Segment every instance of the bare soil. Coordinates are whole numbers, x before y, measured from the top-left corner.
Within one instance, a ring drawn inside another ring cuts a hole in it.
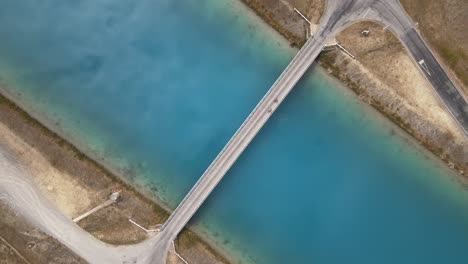
[[[372,22],[360,22],[349,27],[336,36],[337,40],[351,52],[357,58],[353,60],[346,56],[337,56],[334,62],[328,60],[328,67],[335,67],[335,73],[351,87],[357,93],[365,100],[372,103],[380,111],[389,117],[420,141],[434,153],[447,162],[450,166],[458,169],[461,174],[466,174],[468,166],[468,141],[464,133],[455,122],[441,100],[431,86],[420,72],[400,42],[391,32],[384,30],[382,26]],[[369,30],[369,35],[362,35],[363,30]]]
[[[349,27],[336,36],[337,40],[355,56],[357,60],[353,60],[346,56],[335,54],[335,59],[325,61],[324,65],[334,69],[334,73],[344,80],[351,88],[360,87],[352,89],[363,98],[376,106],[378,110],[390,116],[398,125],[413,133],[412,135],[443,159],[462,173],[467,170],[467,155],[468,151],[467,138],[453,119],[431,86],[419,71],[399,40],[390,32],[383,29],[381,25],[371,22],[360,22]],[[368,35],[361,34],[365,30],[370,30]]]
[[[7,145],[20,160],[24,167],[28,169],[34,180],[45,194],[50,197],[61,211],[71,219],[75,218],[105,201],[112,192],[121,191],[121,200],[95,213],[79,222],[80,226],[100,240],[114,245],[137,243],[148,238],[148,234],[129,222],[129,218],[148,228],[157,224],[163,223],[169,214],[167,209],[160,206],[154,201],[143,195],[98,164],[81,153],[72,145],[68,143],[39,123],[9,100],[0,95],[0,142]],[[200,237],[188,229],[184,229],[177,240],[178,250],[189,262],[193,259],[202,261],[190,263],[228,263],[227,259],[217,252]],[[18,251],[25,250],[27,246],[27,242],[14,244]],[[15,230],[11,228],[12,237],[19,236]],[[47,262],[37,262],[33,257],[30,263],[49,263]],[[179,263],[176,258],[172,263]]]
[[[336,39],[356,56],[356,60],[352,59],[342,51],[336,49],[322,53],[319,59],[320,64],[352,90],[363,100],[368,103],[416,139],[428,149],[443,160],[451,167],[457,169],[460,174],[467,176],[468,160],[468,145],[467,138],[455,123],[430,85],[424,78],[401,44],[391,33],[386,31],[379,25],[369,22],[360,22],[350,27],[337,35]],[[291,24],[301,24],[305,28],[304,21],[297,21],[297,16],[291,15],[291,10],[278,8],[279,2],[302,8],[301,12],[311,15],[310,19],[315,22],[319,20],[325,6],[325,1],[315,1],[314,5],[310,5],[308,0],[286,0],[282,1],[258,0],[243,0],[292,44],[301,47],[306,40],[306,31],[295,31],[291,29]],[[464,29],[458,28],[455,33],[460,47],[467,44],[459,39]],[[367,37],[361,34],[364,29],[371,31]],[[461,4],[463,0],[450,0]],[[308,7],[317,11],[304,11]],[[432,12],[448,12],[442,9]],[[464,20],[457,15],[457,21]]]
[[[290,42],[292,46],[302,46],[305,42],[305,36],[309,26],[307,22],[298,14],[294,10],[296,7],[311,23],[318,24],[321,16],[324,11],[326,0],[240,0],[250,7],[263,19],[274,28]]]
[[[135,190],[98,164],[82,154],[74,147],[43,126],[7,99],[0,96],[0,140],[7,143],[21,158],[23,163],[30,167],[37,183],[66,215],[72,219],[104,201],[112,191],[119,190],[124,198],[119,203],[112,205],[80,222],[81,226],[99,239],[112,244],[136,243],[147,238],[146,234],[128,222],[128,217],[147,227],[165,221],[169,212]],[[360,97],[388,117],[450,165],[466,175],[468,148],[466,140],[457,130],[438,99],[397,40],[390,34],[377,25],[370,23],[359,23],[347,29],[336,37],[358,58],[354,61],[338,49],[321,55],[320,62],[331,73],[346,84]],[[467,6],[464,0],[401,0],[412,17],[420,24],[419,28],[424,36],[466,87],[468,70],[466,58],[468,38],[466,23]],[[0,203],[0,263],[86,263],[52,238],[29,226],[4,205]],[[317,24],[325,7],[325,0],[242,0],[294,45],[300,47],[305,41],[307,23],[292,10],[295,6],[312,22]],[[194,233],[186,229],[181,234],[176,242],[178,252],[191,263],[229,263],[226,259],[219,255]],[[169,257],[168,263],[183,263],[172,253]],[[361,36],[362,29],[369,29],[372,33],[367,37]]]
[[[28,264],[27,260],[23,258],[21,254],[14,249],[8,242],[0,237],[0,254],[1,258],[0,260],[0,264]]]
[[[18,215],[7,205],[0,199],[0,264],[11,264],[15,263],[22,264],[31,264],[35,263],[42,264],[61,264],[66,263],[83,264],[87,263],[53,238],[45,234],[32,226],[25,221]]]

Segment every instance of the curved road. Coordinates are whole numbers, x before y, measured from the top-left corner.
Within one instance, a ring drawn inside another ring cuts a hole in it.
[[[445,104],[447,108],[467,134],[468,128],[468,105],[415,29],[413,24],[397,0],[328,0],[326,11],[316,34],[308,40],[277,80],[211,164],[162,227],[160,233],[138,245],[114,247],[99,241],[67,219],[40,194],[17,167],[8,167],[8,162],[15,162],[5,157],[0,148],[0,166],[8,168],[0,176],[0,192],[27,217],[44,231],[55,237],[89,262],[94,263],[146,263],[165,264],[167,252],[170,244],[191,218],[263,126],[317,57],[330,37],[350,24],[362,20],[374,20],[390,27],[404,44],[424,75]]]
[[[364,20],[373,20],[389,26],[397,35],[408,50],[417,64],[466,134],[468,130],[468,108],[466,102],[455,87],[422,39],[416,31],[413,24],[401,6],[398,0],[329,0],[326,10],[318,30],[315,34],[302,48],[237,131],[168,219],[161,229],[161,233],[154,238],[157,244],[152,257],[153,263],[164,264],[166,258],[167,250],[170,244],[195,213],[222,178],[253,139],[269,118],[314,61],[322,50],[328,38],[332,37],[335,33],[353,23]],[[419,63],[422,59],[425,63]]]
[[[35,185],[31,180],[31,177],[9,153],[5,147],[0,144],[0,195],[3,201],[5,201],[26,219],[44,232],[54,237],[84,259],[91,263],[133,263],[137,256],[143,256],[145,252],[150,252],[152,246],[148,243],[144,243],[134,246],[116,247],[100,241],[74,223],[68,218],[50,201],[45,196]]]

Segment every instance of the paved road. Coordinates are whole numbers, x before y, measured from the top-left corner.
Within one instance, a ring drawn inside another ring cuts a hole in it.
[[[147,243],[136,245],[120,247],[113,246],[100,241],[74,223],[68,218],[50,201],[42,193],[31,180],[31,176],[21,166],[12,155],[4,146],[0,144],[0,198],[2,202],[5,202],[15,209],[19,214],[44,232],[55,238],[78,255],[90,263],[102,264],[111,263],[133,263],[134,260],[144,259],[153,248],[153,244]]]
[[[262,127],[317,57],[323,48],[328,38],[333,37],[335,33],[352,23],[362,20],[374,20],[389,26],[402,41],[423,73],[442,99],[449,110],[466,132],[467,128],[467,104],[415,29],[413,24],[399,4],[398,0],[328,0],[327,8],[317,32],[302,48],[212,163],[163,226],[160,233],[144,242],[137,245],[116,247],[104,244],[82,230],[61,214],[23,177],[14,169],[0,174],[0,194],[5,195],[22,213],[43,230],[55,237],[91,263],[144,263],[165,264],[167,252],[171,242],[191,218]],[[3,170],[2,157],[0,148],[0,164]],[[425,63],[419,64],[422,59]]]
[[[391,28],[409,52],[418,67],[426,78],[430,83],[447,108],[466,135],[468,135],[468,105],[465,99],[449,77],[428,46],[417,31],[414,25],[400,4],[399,0],[394,0],[386,1],[384,0],[374,1],[372,7],[374,11],[371,15],[375,20],[390,26]]]
[[[320,53],[326,41],[326,37],[316,37],[315,41],[311,41],[300,51],[282,74],[255,108],[200,178],[185,198],[171,215],[163,226],[159,235],[155,237],[158,241],[153,257],[153,263],[165,263],[167,250],[170,244],[186,224],[238,158],[263,126],[272,114]]]
[[[322,19],[321,25],[313,38],[309,39],[305,45],[298,53],[266,94],[211,164],[169,218],[163,226],[159,235],[154,238],[157,242],[157,246],[154,250],[152,258],[152,263],[163,264],[165,263],[167,251],[170,244],[198,209],[256,135],[277,108],[321,52],[332,32],[341,26],[340,21],[348,15],[350,19],[353,15],[357,15],[366,10],[359,6],[360,1],[350,1],[343,5],[337,5],[338,1],[329,1],[337,7],[333,9],[329,8],[327,13]]]
[[[263,126],[279,105],[314,61],[324,47],[327,40],[340,30],[355,22],[368,19],[377,21],[390,27],[397,35],[407,48],[421,70],[437,92],[449,110],[466,133],[468,126],[468,108],[465,101],[448,77],[427,46],[416,31],[413,24],[401,6],[398,0],[329,0],[326,11],[322,19],[318,30],[313,38],[309,39],[302,49],[297,54],[285,70],[212,163],[163,226],[162,231],[155,239],[157,246],[154,250],[153,257],[153,263],[164,264],[166,257],[166,253],[170,243],[182,229],[190,219]],[[425,63],[418,63],[423,59]]]

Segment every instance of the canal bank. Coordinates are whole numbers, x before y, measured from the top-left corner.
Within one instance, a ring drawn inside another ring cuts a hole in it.
[[[383,203],[385,209],[394,210],[404,205],[404,200],[410,198],[411,188],[407,188],[406,183],[391,182],[389,198],[394,198],[400,188],[406,190],[404,199],[396,199],[395,205],[390,206],[387,200],[382,200],[369,190],[375,188],[379,191],[394,174],[399,181],[414,174],[420,177],[419,169],[428,170],[429,178],[438,178],[438,174],[451,174],[445,170],[434,168],[433,160],[422,162],[428,157],[401,146],[401,135],[393,135],[391,142],[385,139],[395,133],[372,116],[352,100],[346,100],[350,96],[324,80],[322,74],[316,74],[311,82],[309,77],[297,87],[298,92],[293,93],[291,101],[284,106],[278,115],[254,143],[253,147],[234,169],[193,222],[212,232],[207,234],[236,253],[241,252],[249,262],[260,263],[283,263],[288,256],[293,255],[296,263],[310,258],[300,252],[312,252],[315,258],[330,263],[318,252],[328,252],[329,248],[320,247],[320,240],[329,241],[334,234],[320,232],[321,226],[330,231],[334,226],[322,226],[328,221],[343,217],[352,219],[351,223],[365,230],[358,222],[365,219],[364,211],[356,210],[363,219],[353,218],[352,214],[333,216],[341,211],[346,212],[339,204],[349,205],[356,209],[367,206],[365,201],[374,199]],[[168,101],[178,106],[173,111],[182,108],[183,112],[176,112],[180,122],[189,124],[194,117],[196,126],[188,127],[178,127],[168,132],[178,134],[174,141],[165,137],[174,148],[178,148],[181,140],[180,131],[190,131],[184,135],[187,142],[202,142],[202,146],[195,145],[185,146],[179,153],[155,153],[173,158],[182,157],[178,164],[182,168],[190,167],[195,163],[200,163],[199,167],[186,171],[193,182],[218,150],[237,127],[237,124],[226,124],[241,122],[261,96],[278,75],[294,52],[289,51],[282,42],[276,40],[277,35],[269,35],[256,39],[256,35],[262,35],[261,31],[268,29],[255,23],[242,24],[239,31],[235,31],[229,41],[222,41],[225,36],[217,32],[214,38],[226,45],[234,40],[238,40],[234,46],[229,46],[240,59],[236,64],[214,61],[216,68],[210,70],[219,74],[225,73],[215,70],[223,66],[235,71],[238,62],[243,71],[236,72],[234,79],[247,79],[245,72],[252,72],[268,80],[260,82],[236,83],[232,76],[222,75],[222,82],[215,82],[213,90],[205,91],[207,98],[211,98],[210,94],[218,92],[218,97],[213,100],[225,99],[224,92],[235,102],[249,100],[248,104],[234,105],[230,108],[224,109],[218,104],[213,104],[205,100],[195,101],[200,97],[195,93],[188,96],[179,104],[177,99],[182,93]],[[152,133],[142,135],[138,124],[132,122],[139,118],[148,121],[148,114],[139,109],[132,121],[117,122],[107,128],[103,137],[98,138],[116,145],[122,141],[112,137],[112,133],[121,133],[128,126],[140,132],[130,135],[132,143],[143,144],[151,143],[165,127],[152,128],[144,127]],[[125,89],[119,89],[106,98],[104,94],[89,93],[83,88],[87,100],[93,103],[93,96],[112,101],[115,94],[122,94],[127,98],[137,99],[140,104],[142,98]],[[157,171],[148,169],[144,163],[132,161],[122,175],[132,175],[137,178],[146,168],[155,177],[159,177]],[[186,182],[177,188],[167,188],[167,193],[174,193],[181,198],[190,186],[190,182]],[[210,118],[226,119],[226,115],[230,122],[201,127],[196,127]],[[384,220],[376,216],[381,213],[375,204],[369,204],[370,211],[378,210],[371,216],[380,223]],[[347,170],[329,170],[337,159],[346,162],[341,166]],[[231,90],[242,90],[243,86],[247,90],[261,89],[254,93],[232,94]],[[222,111],[219,116],[196,116],[215,109]],[[253,53],[248,48],[237,54],[237,45],[256,46]],[[295,226],[288,222],[292,216],[303,218],[301,224]],[[169,175],[178,182],[182,181],[184,170]],[[124,105],[118,115],[128,114],[126,101],[118,101],[117,105]],[[376,241],[377,237],[367,234],[363,240],[364,244]],[[187,76],[191,81],[200,83],[194,88],[200,91],[205,83]],[[427,215],[426,211],[420,215],[409,213],[410,219],[415,220]],[[67,118],[56,118],[59,126],[67,126]],[[69,100],[72,91],[60,95],[58,100]],[[284,247],[278,240],[279,236],[287,239],[289,247]],[[147,97],[153,94],[154,85],[151,89],[139,92]],[[252,62],[248,59],[257,53],[261,54],[259,61]],[[252,37],[248,42],[239,41],[240,34]],[[156,188],[154,194],[165,184],[154,184],[146,189]],[[279,194],[288,196],[289,205],[282,199],[275,199]],[[74,128],[89,131],[86,125],[75,124]],[[284,225],[291,226],[292,234],[284,233]],[[115,155],[116,149],[100,153],[102,155]],[[234,85],[223,88],[226,79],[231,80]],[[198,133],[205,134],[207,138],[190,138]],[[421,214],[415,203],[411,202],[410,208]],[[225,9],[219,9],[211,16],[218,17]],[[146,50],[146,56],[154,56],[155,50]],[[361,197],[353,202],[345,201],[348,197]],[[359,132],[352,128],[350,123],[361,126]],[[234,109],[241,111],[233,117],[229,112]],[[98,111],[91,112],[91,119],[97,118]],[[379,149],[391,149],[390,153],[380,153]],[[257,49],[266,47],[271,50],[263,53]],[[216,52],[217,47],[208,46],[210,52]],[[375,168],[382,168],[389,171],[383,174]],[[255,67],[244,69],[250,63],[256,63]],[[346,110],[356,114],[346,115],[341,114]],[[243,19],[244,9],[236,15]],[[156,101],[154,105],[163,105],[165,101]],[[385,179],[385,182],[373,182],[373,179]],[[194,160],[192,155],[201,156],[201,160]],[[130,148],[125,153],[131,154],[136,149]],[[42,96],[41,99],[48,103],[50,98]],[[84,65],[92,66],[93,58]],[[234,17],[228,25],[236,25]],[[392,158],[392,155],[400,155],[405,154],[400,158]],[[112,120],[115,112],[105,118]],[[385,128],[375,128],[374,122]],[[375,160],[374,156],[382,156],[382,160]],[[283,178],[291,174],[298,178]],[[376,226],[372,226],[373,230],[381,232]],[[398,149],[391,148],[392,144],[398,145]],[[150,113],[156,117],[160,111]],[[219,29],[225,30],[225,25],[220,25]],[[161,163],[150,158],[149,162]],[[165,91],[157,96],[168,95]],[[369,146],[369,141],[378,146]],[[429,194],[424,187],[424,196]],[[438,227],[442,226],[434,222],[433,226]],[[177,51],[183,51],[183,47],[178,47]],[[209,104],[209,108],[203,108],[204,104]],[[418,187],[415,194],[423,190]],[[353,249],[349,247],[345,256]],[[84,138],[94,137],[91,133]],[[349,195],[340,197],[341,192]],[[177,198],[170,203],[177,204]],[[384,238],[390,235],[380,233]],[[320,177],[325,175],[330,181]],[[177,63],[169,64],[173,68]],[[451,236],[454,230],[448,230]],[[269,68],[270,62],[275,67]],[[453,186],[448,190],[453,193]],[[148,156],[154,153],[143,153]],[[188,13],[199,19],[197,15]],[[427,204],[434,199],[429,198]],[[411,162],[405,161],[406,156]],[[204,147],[210,151],[204,152]],[[354,155],[351,149],[357,151]],[[271,166],[272,161],[277,166]],[[369,165],[375,162],[375,167]],[[271,203],[274,207],[266,206]],[[191,108],[184,108],[188,104]],[[359,156],[357,160],[352,156]],[[193,69],[191,64],[188,70]],[[47,95],[47,86],[44,91]],[[348,182],[346,178],[353,179]],[[397,210],[399,214],[405,213]],[[315,193],[314,197],[308,196]],[[402,167],[401,171],[396,167]],[[260,148],[259,152],[254,150]]]
[[[337,34],[336,39],[354,54],[352,58],[338,49],[323,52],[318,61],[331,75],[339,80],[355,93],[363,101],[370,105],[418,141],[426,148],[463,176],[468,178],[468,139],[453,119],[430,85],[419,72],[398,39],[381,25],[367,21],[357,23]],[[274,2],[266,0],[241,0],[253,10],[260,17],[280,34],[294,47],[302,47],[311,31],[307,22],[298,15],[295,9],[303,12],[307,20],[315,24],[319,23],[321,14],[326,6],[326,1],[320,0],[287,0]],[[362,32],[369,32],[365,36]]]
[[[100,203],[110,193],[114,191],[121,192],[122,200],[106,209],[97,212],[77,224],[101,241],[115,245],[124,245],[138,243],[148,238],[149,235],[130,223],[128,219],[133,219],[147,228],[163,222],[168,217],[170,210],[149,193],[148,188],[141,187],[137,189],[126,181],[126,177],[118,176],[94,160],[90,158],[76,147],[42,124],[4,96],[0,94],[0,147],[7,147],[6,151],[17,158],[19,162],[33,178],[39,188],[70,220]],[[207,238],[202,238],[191,230],[184,229],[175,242],[179,253],[185,256],[192,263],[231,263],[228,256],[213,244],[209,243]],[[24,221],[20,215],[10,215],[11,220],[0,219],[0,227],[9,229],[3,234],[6,238],[21,254],[25,254],[30,263],[36,263],[33,259],[38,259],[43,262],[53,262],[60,254],[50,250],[46,253],[35,249],[31,250],[30,244],[38,242],[27,241],[24,236],[14,233],[23,230],[25,225],[16,225],[11,223]],[[170,251],[168,264],[176,264],[180,261]],[[43,240],[41,250],[54,245],[47,240]],[[63,260],[68,260],[68,256],[60,256]]]

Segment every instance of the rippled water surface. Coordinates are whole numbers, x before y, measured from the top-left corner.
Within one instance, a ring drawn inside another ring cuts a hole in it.
[[[2,89],[50,126],[59,131],[81,148],[151,192],[170,206],[175,207],[281,72],[295,52],[263,23],[234,0],[143,0],[139,1],[89,0],[74,1],[54,0],[2,0],[0,4],[0,78]],[[464,263],[468,257],[468,194],[456,180],[455,175],[403,136],[378,115],[361,104],[345,89],[315,69],[307,74],[226,176],[193,221],[207,235],[243,263],[412,263]]]

